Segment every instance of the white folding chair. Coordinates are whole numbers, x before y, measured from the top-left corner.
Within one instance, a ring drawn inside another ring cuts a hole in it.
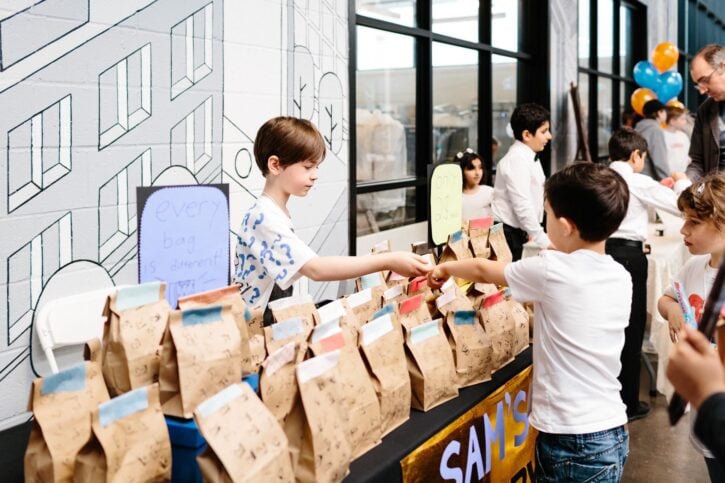
[[[94,338],[102,339],[105,318],[102,313],[107,297],[121,287],[106,288],[82,293],[49,301],[40,310],[35,322],[36,331],[43,351],[53,373],[57,373],[59,369],[53,351],[54,349],[63,346],[82,344]]]

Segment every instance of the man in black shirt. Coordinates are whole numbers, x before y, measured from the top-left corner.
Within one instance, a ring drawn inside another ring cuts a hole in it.
[[[701,49],[695,56],[690,64],[690,74],[700,93],[709,96],[698,109],[691,140],[690,157],[692,161],[687,170],[688,177],[693,181],[713,171],[725,171],[725,46],[716,44],[710,44]]]

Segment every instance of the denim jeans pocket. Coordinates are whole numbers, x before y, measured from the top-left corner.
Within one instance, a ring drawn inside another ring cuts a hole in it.
[[[603,465],[599,464],[592,465],[584,464],[573,461],[567,465],[568,481],[580,483],[601,483],[610,482],[615,483],[619,481],[621,472],[618,464]]]

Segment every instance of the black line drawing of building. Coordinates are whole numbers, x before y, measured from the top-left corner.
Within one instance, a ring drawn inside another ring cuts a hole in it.
[[[230,183],[231,243],[241,215],[260,192],[263,180],[253,165],[252,146],[256,130],[264,119],[279,114],[304,116],[319,125],[329,148],[325,169],[328,183],[291,208],[302,237],[322,254],[347,254],[347,2],[343,0],[285,0],[278,2],[247,0],[126,0],[117,3],[100,0],[15,0],[12,7],[0,6],[0,28],[11,28],[22,19],[28,31],[10,37],[0,33],[0,216],[0,291],[6,298],[0,309],[0,430],[25,421],[29,384],[41,368],[30,346],[34,316],[45,301],[87,290],[137,282],[137,228],[135,190],[139,185]],[[313,284],[309,291],[318,298],[337,296],[337,284]],[[25,35],[36,35],[26,43]]]

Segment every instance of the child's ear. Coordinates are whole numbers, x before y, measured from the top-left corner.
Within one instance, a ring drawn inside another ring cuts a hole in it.
[[[268,158],[267,162],[269,173],[274,175],[278,175],[282,171],[282,167],[279,158],[275,155],[273,155]]]
[[[525,141],[526,141],[530,140],[533,136],[531,132],[528,130],[526,129],[522,131],[522,140]]]
[[[559,222],[564,236],[568,237],[574,234],[577,230],[576,225],[568,218],[561,217],[556,219],[558,224]]]

